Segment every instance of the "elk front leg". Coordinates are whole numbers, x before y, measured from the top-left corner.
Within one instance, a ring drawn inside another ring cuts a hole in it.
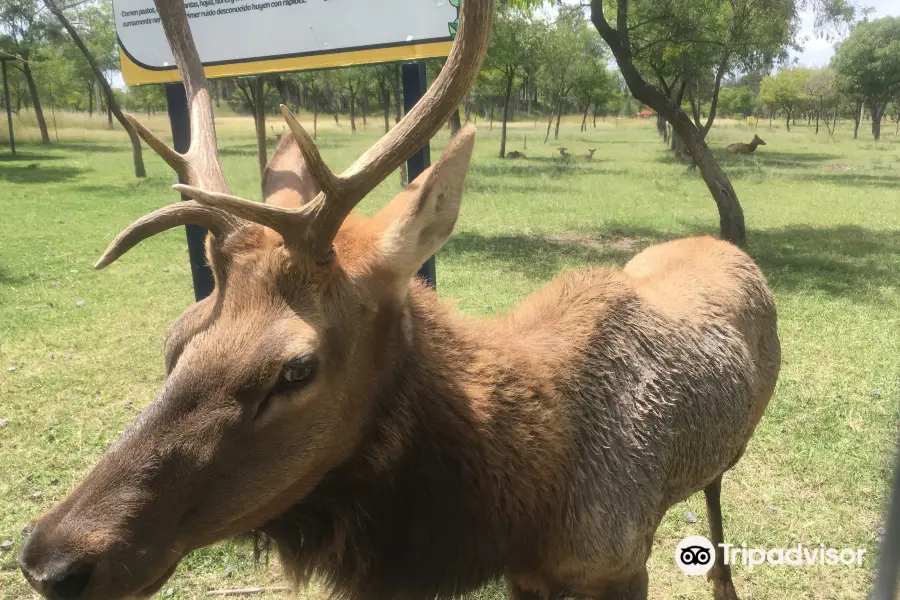
[[[618,581],[609,585],[603,594],[598,600],[647,600],[648,596],[648,574],[646,568],[629,578]]]
[[[720,546],[724,543],[723,525],[720,502],[721,490],[721,474],[708,486],[704,490],[710,528],[711,541],[715,549],[715,563],[707,575],[708,579],[714,582],[714,600],[739,600],[732,582],[730,566],[725,563],[725,558]]]
[[[546,590],[537,591],[522,586],[511,578],[506,577],[507,596],[508,600],[553,600],[552,594]]]

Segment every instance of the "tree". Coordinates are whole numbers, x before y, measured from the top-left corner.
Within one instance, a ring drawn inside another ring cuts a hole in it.
[[[819,134],[819,125],[820,119],[824,120],[829,135],[833,135],[833,127],[829,121],[829,114],[836,110],[839,102],[839,97],[836,85],[836,75],[833,69],[814,69],[806,83],[806,94],[816,119],[816,128],[815,133]],[[836,124],[836,115],[831,121]]]
[[[745,118],[753,113],[755,106],[755,98],[750,88],[746,86],[739,86],[735,87],[723,87],[720,92],[719,101],[719,108],[722,113],[730,117],[736,117]]]
[[[765,78],[761,83],[760,94],[760,100],[772,107],[782,111],[786,121],[786,127],[789,132],[791,120],[795,115],[796,111],[804,106],[809,100],[807,93],[807,83],[813,73],[811,69],[802,67],[797,67],[789,69],[782,69],[773,76]]]
[[[863,102],[868,106],[872,119],[872,131],[875,141],[880,139],[881,121],[888,103],[897,98],[900,93],[900,17],[886,17],[869,22],[863,21],[854,27],[849,37],[838,46],[832,63],[837,73],[838,87],[850,97]]]
[[[41,17],[36,0],[1,0],[0,5],[0,46],[25,60],[21,64],[13,63],[24,75],[39,128],[43,145],[51,143],[36,82],[30,60],[43,45],[47,30],[47,24]]]
[[[54,4],[52,0],[44,0],[46,6],[57,19],[70,36],[83,55],[100,85],[106,97],[107,106],[129,136],[132,146],[135,177],[142,178],[146,176],[146,171],[143,163],[141,141],[134,127],[125,117],[114,94],[112,89],[98,63],[78,32],[59,7]]]
[[[628,0],[618,0],[617,4],[615,29],[606,19],[602,0],[591,0],[591,20],[610,48],[632,95],[639,101],[650,107],[664,118],[683,142],[695,162],[717,205],[720,218],[720,236],[742,247],[746,242],[746,233],[743,212],[731,182],[716,162],[704,140],[704,136],[676,102],[659,88],[651,85],[645,80],[634,63],[631,30],[641,23],[630,21]]]
[[[554,116],[556,120],[555,139],[558,139],[561,116],[566,100],[578,79],[584,77],[587,70],[600,68],[605,69],[602,63],[603,59],[602,41],[586,20],[580,11],[562,13],[547,33],[541,60],[540,85],[544,90],[545,97],[550,98],[552,103],[544,142],[548,140]]]
[[[588,115],[592,105],[596,114],[616,92],[615,85],[610,73],[606,70],[603,59],[598,59],[592,64],[588,63],[578,70],[574,78],[572,89],[573,95],[577,98],[582,110],[582,116],[581,131],[586,131]]]
[[[243,97],[243,107],[253,115],[254,119],[257,142],[257,150],[260,175],[264,173],[268,161],[266,143],[267,134],[265,124],[266,104],[273,90],[277,90],[274,76],[258,75],[253,77],[242,77],[236,79],[237,88]],[[240,101],[235,94],[232,99]]]
[[[484,65],[484,70],[496,72],[502,76],[504,88],[503,115],[499,155],[501,159],[505,157],[511,94],[516,80],[525,78],[532,69],[536,68],[536,62],[539,55],[543,32],[543,28],[533,17],[530,11],[500,4],[497,9],[493,24],[489,46]]]

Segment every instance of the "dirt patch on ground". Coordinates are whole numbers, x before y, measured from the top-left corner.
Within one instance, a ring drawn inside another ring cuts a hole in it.
[[[842,172],[853,171],[858,169],[858,167],[852,165],[840,164],[832,164],[824,166],[827,172]]]
[[[561,236],[548,236],[544,238],[551,242],[563,244],[575,244],[595,249],[605,250],[604,249],[622,252],[632,252],[640,249],[647,245],[647,242],[638,238],[626,236],[615,236],[604,238],[591,236],[575,235],[565,235]]]

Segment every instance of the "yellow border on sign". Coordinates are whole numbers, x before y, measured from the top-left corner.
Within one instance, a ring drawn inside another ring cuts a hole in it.
[[[204,67],[207,77],[216,78],[342,67],[365,64],[392,62],[443,57],[448,57],[453,41],[429,43],[316,55],[233,63]],[[126,52],[119,51],[123,79],[128,86],[155,83],[164,83],[180,81],[181,77],[178,69],[160,70],[149,70],[138,65],[129,58]]]

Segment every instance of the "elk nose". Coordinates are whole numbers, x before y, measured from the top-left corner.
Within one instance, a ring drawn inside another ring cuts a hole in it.
[[[94,569],[94,565],[78,561],[71,561],[64,558],[59,558],[43,564],[35,565],[28,562],[24,551],[19,563],[25,577],[32,586],[43,596],[49,600],[79,600],[90,584]]]

